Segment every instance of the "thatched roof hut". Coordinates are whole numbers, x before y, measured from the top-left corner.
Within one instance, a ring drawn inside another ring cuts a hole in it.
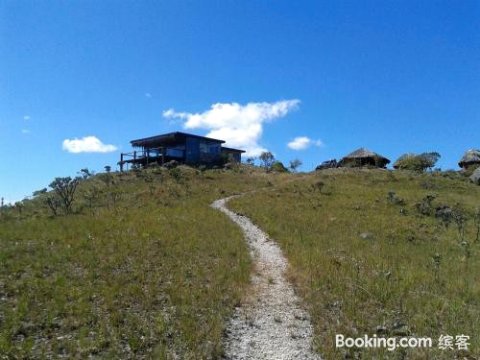
[[[471,166],[474,165],[480,165],[480,150],[475,149],[471,149],[467,151],[466,152],[459,162],[458,165],[462,168],[466,169]]]
[[[354,167],[371,166],[381,168],[385,168],[388,163],[391,161],[385,157],[365,148],[360,148],[342,158],[337,165],[340,167]]]

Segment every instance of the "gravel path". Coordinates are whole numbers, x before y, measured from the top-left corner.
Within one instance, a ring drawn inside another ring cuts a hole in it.
[[[211,206],[226,214],[231,220],[241,227],[250,248],[255,267],[254,273],[251,280],[252,284],[251,294],[246,298],[241,307],[237,308],[227,327],[225,342],[226,359],[321,359],[311,351],[312,328],[308,314],[300,307],[300,299],[296,296],[290,283],[285,279],[284,274],[287,267],[287,262],[278,245],[246,217],[231,211],[225,206],[230,197],[215,201]]]

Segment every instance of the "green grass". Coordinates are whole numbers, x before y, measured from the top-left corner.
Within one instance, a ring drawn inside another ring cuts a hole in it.
[[[208,171],[203,173],[184,168],[173,172],[157,170],[123,174],[101,175],[82,182],[78,190],[74,215],[51,217],[41,197],[26,203],[22,209],[11,209],[0,222],[0,354],[15,358],[64,356],[81,358],[92,356],[115,358],[218,358],[222,353],[221,340],[225,322],[235,305],[239,303],[249,278],[251,263],[240,230],[223,215],[209,207],[210,202],[217,198],[267,184],[263,174],[243,174],[239,172]],[[91,203],[84,196],[94,188],[98,194]]]
[[[336,169],[315,174],[297,175],[296,180],[278,186],[274,191],[261,191],[233,200],[230,207],[249,216],[279,242],[290,263],[289,275],[310,311],[315,330],[315,347],[327,359],[342,359],[347,355],[345,350],[335,349],[335,334],[356,337],[375,334],[384,329],[389,337],[404,334],[422,337],[429,336],[433,338],[435,347],[439,335],[467,335],[471,337],[470,355],[480,355],[480,284],[477,277],[480,272],[480,243],[474,243],[475,233],[472,219],[467,222],[465,239],[470,247],[460,243],[455,224],[451,224],[447,230],[433,215],[421,215],[416,206],[426,195],[436,194],[433,206],[447,205],[459,207],[471,218],[476,207],[480,206],[480,188],[470,184],[457,175],[437,173],[424,175],[376,170],[344,170]],[[349,356],[384,359],[452,359],[456,355],[466,355],[435,349],[399,351],[392,352],[377,350],[351,350]],[[390,190],[405,201],[403,206],[388,200]],[[360,237],[365,232],[367,239]]]
[[[375,170],[330,170],[309,174],[279,174],[243,167],[228,171],[218,170],[198,171],[184,166],[175,170],[155,169],[117,174],[101,174],[80,183],[72,215],[53,216],[44,202],[45,193],[19,206],[1,210],[0,219],[0,354],[7,358],[50,358],[61,357],[214,359],[223,356],[222,338],[226,321],[246,293],[252,265],[240,230],[222,214],[208,206],[213,200],[234,194],[248,193],[231,201],[231,207],[249,216],[279,242],[290,263],[288,274],[311,314],[315,332],[315,348],[327,359],[342,359],[346,356],[383,359],[450,359],[463,354],[435,349],[387,352],[379,350],[353,350],[348,354],[334,346],[335,333],[350,336],[372,335],[383,328],[389,336],[404,334],[437,339],[440,334],[471,336],[470,356],[478,356],[480,352],[480,285],[478,281],[480,244],[473,241],[475,234],[472,218],[475,208],[480,206],[480,187],[472,185],[455,173],[418,174]],[[441,204],[461,209],[467,217],[465,241],[461,243],[455,223],[446,228],[432,213]],[[430,210],[423,199],[433,193],[435,197]],[[422,200],[424,215],[419,211]]]

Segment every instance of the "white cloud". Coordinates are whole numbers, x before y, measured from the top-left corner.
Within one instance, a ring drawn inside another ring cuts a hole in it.
[[[303,150],[313,145],[316,146],[321,146],[324,144],[319,140],[313,140],[308,137],[304,136],[299,136],[301,137],[296,137],[286,145],[293,150]]]
[[[212,105],[210,109],[200,113],[176,112],[173,108],[163,112],[164,117],[170,119],[179,119],[184,121],[183,128],[190,129],[205,129],[210,130],[206,136],[214,138],[221,139],[226,141],[226,146],[237,147],[246,150],[246,156],[257,156],[267,150],[259,144],[263,131],[263,124],[285,116],[291,111],[297,108],[300,101],[295,99],[270,103],[266,102],[241,104],[235,103],[217,103]]]
[[[117,146],[104,144],[95,136],[87,136],[80,139],[76,138],[72,139],[65,139],[62,146],[64,151],[65,150],[72,153],[105,153],[112,152],[117,150]]]
[[[151,93],[147,93],[149,92],[145,93],[145,97],[150,98],[152,97]]]
[[[28,129],[22,129],[21,132],[23,134],[29,134],[30,132],[30,130]]]
[[[29,120],[32,118],[28,115],[24,115],[23,118],[25,120]]]

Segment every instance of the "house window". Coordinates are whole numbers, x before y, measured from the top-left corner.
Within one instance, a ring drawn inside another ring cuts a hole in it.
[[[220,144],[215,142],[200,142],[200,146],[199,149],[201,153],[212,154],[218,154],[220,151]]]
[[[208,147],[207,143],[203,142],[200,142],[199,147],[199,151],[202,153],[208,153]]]

